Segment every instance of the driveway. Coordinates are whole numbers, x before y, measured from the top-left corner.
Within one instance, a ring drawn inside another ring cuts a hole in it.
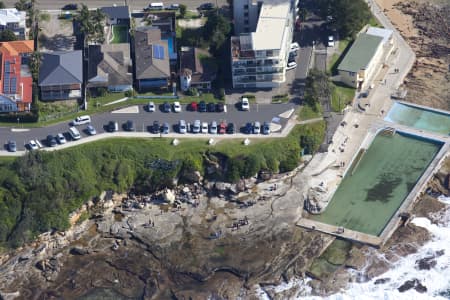
[[[167,122],[171,125],[171,132],[175,131],[176,126],[181,119],[191,123],[198,119],[203,122],[222,121],[231,122],[235,124],[237,130],[248,122],[258,121],[262,123],[266,121],[270,122],[274,118],[278,118],[277,122],[282,126],[286,125],[288,119],[278,116],[292,109],[295,105],[289,104],[275,104],[269,105],[257,104],[251,105],[250,111],[239,111],[235,105],[227,105],[227,112],[220,113],[212,112],[202,113],[198,112],[186,111],[186,106],[183,106],[181,113],[164,113],[159,110],[151,113],[146,111],[145,106],[140,105],[137,108],[138,113],[116,113],[112,112],[104,113],[92,116],[92,124],[96,129],[98,133],[106,132],[105,128],[109,121],[116,121],[119,123],[120,131],[123,131],[122,125],[128,120],[133,120],[137,131],[142,132],[148,132],[148,127],[152,125],[154,121],[159,121],[160,123]],[[45,147],[45,140],[48,135],[55,135],[60,132],[65,134],[66,138],[70,138],[67,132],[69,127],[68,122],[64,122],[46,127],[26,129],[18,128],[0,128],[1,142],[5,144],[8,140],[15,140],[17,143],[18,150],[23,150],[26,143],[31,139],[38,139]],[[86,138],[87,134],[85,131],[87,125],[78,126],[82,136]]]

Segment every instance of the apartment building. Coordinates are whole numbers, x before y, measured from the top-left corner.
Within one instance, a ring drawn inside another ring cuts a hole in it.
[[[25,39],[26,25],[26,11],[19,11],[15,8],[7,8],[5,9],[0,9],[0,31],[6,30],[10,30],[20,39]]]
[[[295,1],[281,0],[267,0],[263,2],[255,3],[249,0],[245,1],[241,1],[235,0],[233,5],[235,13],[234,17],[236,36],[231,37],[231,63],[233,88],[268,88],[279,87],[286,79],[286,67],[291,43],[293,35],[293,25],[295,10]]]

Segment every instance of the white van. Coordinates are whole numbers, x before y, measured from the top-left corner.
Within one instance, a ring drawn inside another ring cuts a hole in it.
[[[80,132],[79,132],[77,128],[73,127],[70,127],[69,129],[69,133],[73,140],[77,140],[81,138]]]
[[[91,123],[91,119],[90,116],[86,115],[82,115],[75,118],[76,119],[71,122],[71,125],[75,126],[80,125]]]
[[[164,4],[161,2],[153,2],[149,4],[148,9],[151,10],[163,10],[164,8]]]

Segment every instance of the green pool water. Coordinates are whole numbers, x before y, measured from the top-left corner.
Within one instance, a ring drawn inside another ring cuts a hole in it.
[[[417,181],[440,149],[441,144],[399,133],[392,135],[377,135],[370,146],[362,157],[358,165],[352,172],[348,172],[340,184],[326,210],[320,215],[313,215],[311,219],[373,235],[380,235],[383,230],[414,186]]]
[[[390,110],[385,120],[420,129],[438,133],[446,135],[450,135],[450,114],[425,109],[396,102]]]

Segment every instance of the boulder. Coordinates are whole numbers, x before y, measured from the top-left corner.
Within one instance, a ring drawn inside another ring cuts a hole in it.
[[[423,293],[427,291],[427,288],[423,285],[422,285],[418,279],[413,279],[407,281],[398,288],[398,291],[402,293],[413,288],[414,289],[418,292],[421,293]]]
[[[374,283],[375,285],[382,284],[386,283],[390,281],[390,278],[381,278],[376,280],[375,281]]]
[[[89,251],[87,249],[80,247],[73,247],[70,251],[71,254],[74,255],[84,255],[89,254]]]
[[[419,270],[429,270],[434,267],[435,267],[437,263],[435,259],[435,256],[430,256],[417,260],[415,263]]]

